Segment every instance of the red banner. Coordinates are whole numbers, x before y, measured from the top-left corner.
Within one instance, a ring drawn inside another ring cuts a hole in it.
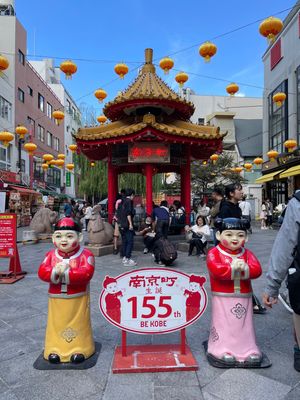
[[[0,214],[0,257],[16,257],[16,247],[17,231],[16,214]]]

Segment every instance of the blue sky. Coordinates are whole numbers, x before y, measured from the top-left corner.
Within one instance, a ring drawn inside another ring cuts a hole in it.
[[[137,73],[131,69],[138,67],[144,61],[144,48],[149,47],[154,48],[154,58],[158,60],[162,57],[214,38],[219,35],[292,7],[297,0],[254,0],[246,2],[241,0],[215,1],[188,0],[184,1],[174,0],[126,0],[104,1],[98,0],[74,1],[46,0],[16,0],[16,12],[18,18],[27,31],[28,54],[42,55],[55,58],[56,66],[62,61],[58,58],[84,59],[89,61],[76,61],[78,71],[71,81],[61,80],[78,104],[83,102],[96,108],[97,113],[101,114],[101,107],[92,93],[101,86],[108,92],[108,99],[112,99],[134,79]],[[263,64],[261,58],[267,47],[267,41],[258,32],[259,22],[244,29],[213,40],[219,50],[210,63],[204,63],[198,52],[198,46],[174,55],[176,69],[221,79],[263,87]],[[188,84],[197,94],[214,95],[224,95],[226,83],[219,80],[190,75]],[[119,79],[111,83],[116,77],[113,69],[115,62],[126,61],[131,71],[123,81]],[[240,84],[240,93],[253,97],[262,96],[262,89]],[[171,72],[166,80],[175,89],[177,85],[174,80],[175,72]],[[288,10],[278,15],[282,19],[287,15]],[[164,74],[158,70],[159,75],[165,78]]]

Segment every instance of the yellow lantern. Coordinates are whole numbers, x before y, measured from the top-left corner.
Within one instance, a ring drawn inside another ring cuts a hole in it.
[[[259,157],[258,157],[254,159],[253,162],[255,165],[261,165],[263,163],[263,159]]]
[[[66,157],[65,154],[58,154],[57,159],[65,160]]]
[[[217,160],[219,159],[219,155],[217,154],[213,154],[210,156],[210,160],[214,163],[212,164],[216,164]]]
[[[184,83],[188,81],[189,77],[185,72],[179,72],[175,77],[176,82],[178,83],[180,87],[183,87]]]
[[[50,161],[48,162],[50,163],[48,163],[50,167],[52,167],[56,165],[57,160],[53,159]]]
[[[43,163],[41,166],[44,172],[48,170],[49,166],[47,163]]]
[[[119,63],[115,65],[114,70],[118,76],[122,79],[124,79],[124,76],[128,73],[129,69],[127,65],[123,63]]]
[[[95,162],[93,161],[91,161],[90,164],[91,167],[94,167],[95,166]]]
[[[161,59],[159,63],[160,68],[163,69],[164,73],[167,74],[168,74],[171,69],[172,69],[174,65],[174,61],[169,57],[164,57],[166,58]]]
[[[101,124],[103,124],[107,121],[107,117],[105,115],[101,115],[97,117],[97,121]]]
[[[294,148],[297,147],[297,141],[293,139],[290,139],[284,142],[284,146],[288,149],[288,152],[293,152]]]
[[[60,64],[60,70],[65,73],[65,78],[68,79],[72,79],[72,75],[77,72],[77,67],[75,63],[74,63],[70,60],[66,60]]]
[[[31,142],[27,142],[29,143],[25,143],[24,146],[25,151],[28,152],[29,156],[33,156],[34,153],[37,148],[37,145]]]
[[[77,149],[77,145],[76,144],[73,144],[69,145],[69,148],[72,153],[75,153]]]
[[[95,97],[100,101],[98,102],[102,102],[107,96],[107,92],[105,90],[101,89],[97,89],[94,93]]]
[[[7,69],[9,65],[9,62],[7,58],[1,54],[0,55],[0,76],[2,75],[3,71]]]
[[[44,154],[42,157],[45,162],[49,164],[51,160],[52,161],[54,158],[54,156],[52,154]]]
[[[1,131],[0,134],[0,140],[2,143],[4,147],[8,147],[9,143],[10,142],[14,139],[14,135],[11,133],[7,131]]]
[[[28,129],[24,126],[21,126],[19,125],[17,126],[15,131],[18,136],[19,134],[19,138],[22,139],[23,139],[26,134],[28,133]]]
[[[238,166],[234,168],[234,172],[239,173],[243,171],[243,168]]]
[[[54,118],[57,125],[61,125],[60,124],[64,118],[65,115],[64,112],[63,112],[59,110],[55,110],[52,114],[53,118]]]
[[[276,104],[279,108],[285,100],[286,98],[286,94],[281,92],[279,92],[273,95],[273,100]]]
[[[72,171],[74,168],[74,164],[72,163],[68,164],[67,163],[66,168],[70,171]]]
[[[251,163],[245,163],[244,165],[244,169],[245,168],[247,172],[250,172],[253,166]]]
[[[199,54],[203,57],[205,62],[209,62],[211,58],[212,57],[216,54],[217,50],[217,48],[215,44],[211,42],[207,41],[206,42],[199,46]]]
[[[239,86],[235,83],[230,83],[230,84],[226,86],[226,90],[227,92],[230,96],[234,96],[239,90]]]
[[[259,29],[260,34],[268,39],[269,43],[273,43],[275,41],[275,37],[280,33],[283,27],[283,22],[279,18],[273,17],[269,17],[266,19],[260,24]]]
[[[62,159],[57,159],[55,165],[59,167],[60,168],[62,168],[64,165],[65,161]]]
[[[275,161],[275,160],[278,156],[279,153],[275,150],[271,150],[267,153],[267,157],[268,156],[270,161],[272,162]]]

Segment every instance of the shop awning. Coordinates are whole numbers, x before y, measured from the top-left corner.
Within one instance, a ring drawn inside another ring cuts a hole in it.
[[[290,168],[286,170],[280,174],[280,178],[285,178],[293,176],[298,175],[300,174],[300,165],[296,166]]]
[[[15,190],[21,193],[32,194],[36,195],[40,195],[40,193],[34,190],[23,187],[9,185],[9,188],[13,190]]]
[[[255,183],[263,183],[271,181],[278,175],[282,173],[285,170],[280,170],[275,172],[267,174],[266,174],[255,180]]]

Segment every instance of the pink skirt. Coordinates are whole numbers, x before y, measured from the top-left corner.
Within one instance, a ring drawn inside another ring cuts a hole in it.
[[[249,355],[256,354],[262,355],[258,347],[257,347],[253,323],[253,310],[252,297],[232,297],[212,296],[212,314],[210,334],[208,344],[208,353],[219,359],[226,353],[234,356],[237,361],[241,362],[246,360]]]

